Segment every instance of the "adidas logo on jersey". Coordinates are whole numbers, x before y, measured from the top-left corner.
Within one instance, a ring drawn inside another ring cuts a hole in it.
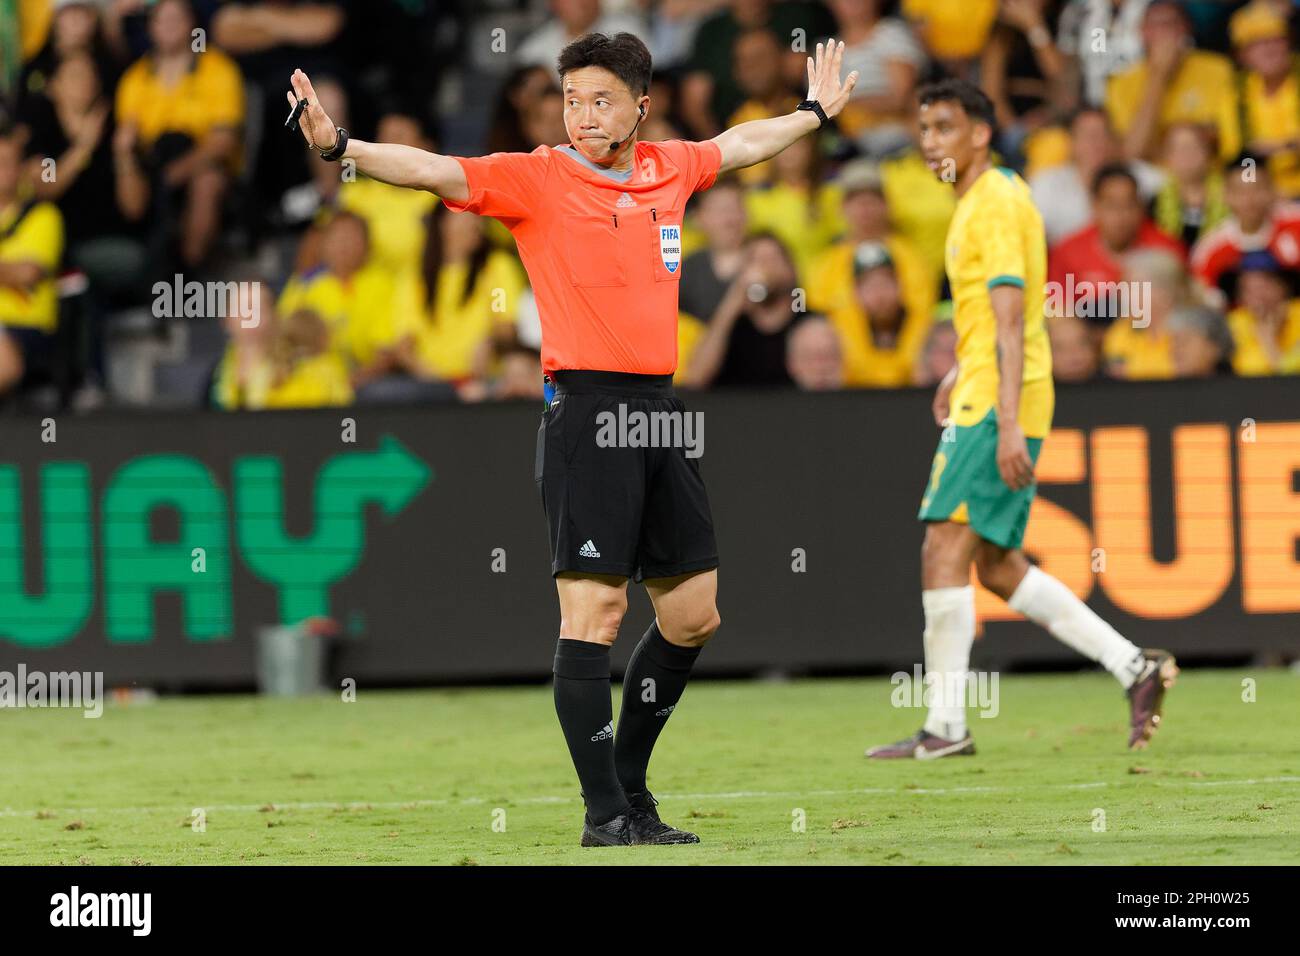
[[[622,208],[635,207],[636,203],[633,199],[627,192],[623,192],[616,203],[616,207]]]
[[[592,742],[610,739],[614,738],[614,729],[612,722],[606,724],[602,730],[590,738]]]
[[[671,705],[654,713],[656,717],[667,717],[672,713],[676,705]]]
[[[601,554],[596,548],[592,540],[588,539],[579,549],[579,555],[584,557],[595,558],[600,558]]]

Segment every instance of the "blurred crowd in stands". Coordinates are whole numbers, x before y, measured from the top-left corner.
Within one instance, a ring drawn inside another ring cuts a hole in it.
[[[1294,51],[1300,8],[1293,0],[806,0],[492,0],[439,3],[434,0],[0,0],[0,401],[21,408],[169,405],[244,409],[541,396],[539,317],[509,233],[498,222],[448,211],[433,195],[390,187],[318,158],[283,130],[289,74],[307,70],[328,113],[359,137],[465,155],[567,143],[555,59],[566,42],[587,32],[631,31],[647,42],[657,64],[642,139],[709,138],[733,124],[791,111],[806,91],[805,55],[825,36],[846,41],[844,71],[860,72],[853,99],[833,126],[695,196],[688,211],[680,292],[679,384],[684,387],[890,388],[934,385],[953,364],[955,341],[943,265],[945,231],[957,198],[925,165],[915,145],[914,89],[945,74],[976,80],[997,106],[996,161],[1025,175],[1044,218],[1049,245],[1049,326],[1058,381],[1300,374],[1300,63]],[[159,308],[187,283],[258,291],[256,321],[233,310]]]

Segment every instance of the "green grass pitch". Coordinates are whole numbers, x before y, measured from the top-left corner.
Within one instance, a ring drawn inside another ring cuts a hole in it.
[[[1300,840],[1300,674],[1260,669],[1184,671],[1167,701],[1164,727],[1147,752],[1125,750],[1126,703],[1106,674],[1002,675],[999,717],[971,720],[979,754],[930,762],[867,762],[862,748],[909,734],[922,722],[920,710],[891,708],[887,679],[694,683],[661,739],[649,776],[666,820],[699,832],[701,846],[584,849],[577,846],[582,805],[546,687],[358,693],[355,703],[330,695],[294,700],[247,697],[165,698],[151,705],[109,706],[97,721],[70,710],[0,710],[0,860],[8,864],[626,864],[1295,864]],[[1256,702],[1242,701],[1242,681],[1256,680]],[[203,832],[191,826],[195,809],[203,810]]]

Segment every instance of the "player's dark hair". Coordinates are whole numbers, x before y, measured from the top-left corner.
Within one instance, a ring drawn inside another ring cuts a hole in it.
[[[1091,194],[1096,197],[1106,183],[1114,179],[1124,179],[1132,185],[1135,193],[1140,193],[1140,187],[1135,176],[1126,164],[1119,162],[1104,164],[1095,174],[1091,186]]]
[[[645,95],[648,91],[652,73],[652,59],[649,51],[643,42],[633,34],[621,32],[611,36],[599,33],[587,34],[569,43],[562,51],[557,61],[557,70],[562,78],[570,71],[592,66],[604,68],[622,80],[635,97]]]
[[[996,128],[995,111],[991,99],[976,85],[967,81],[953,78],[948,78],[924,85],[918,92],[918,105],[924,107],[940,102],[952,102],[958,104],[972,121],[984,123],[991,128]]]

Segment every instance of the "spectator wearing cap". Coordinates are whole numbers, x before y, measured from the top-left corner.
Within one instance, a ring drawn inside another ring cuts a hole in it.
[[[1122,153],[1104,110],[1086,107],[1076,111],[1069,121],[1070,157],[1068,162],[1047,167],[1031,175],[1028,180],[1034,201],[1043,218],[1047,241],[1051,245],[1084,228],[1093,221],[1091,187],[1098,171],[1104,166],[1122,161]],[[1141,160],[1126,164],[1137,180],[1144,203],[1161,188],[1164,177],[1156,167]]]
[[[770,185],[749,191],[746,196],[746,204],[751,230],[769,231],[778,236],[793,255],[801,283],[806,285],[813,260],[831,245],[844,230],[841,189],[838,183],[824,179],[821,141],[815,133],[798,139],[770,161],[775,177]]]
[[[896,270],[885,246],[875,242],[863,242],[856,247],[853,260],[854,296],[846,305],[831,312],[829,317],[843,343],[846,387],[895,388],[910,384],[918,355],[925,341],[932,318],[931,311],[909,310],[905,304]]]
[[[843,352],[838,333],[829,321],[819,316],[811,316],[796,325],[787,338],[787,369],[791,378],[799,389],[806,391],[829,391],[841,389],[844,385],[845,372]]]
[[[1190,268],[1211,302],[1221,306],[1227,302],[1227,281],[1245,253],[1266,248],[1286,269],[1300,269],[1300,203],[1282,201],[1277,195],[1267,163],[1259,157],[1244,153],[1224,166],[1224,199],[1230,213],[1229,217],[1200,239],[1190,254]]]
[[[1226,218],[1229,213],[1224,197],[1224,184],[1219,165],[1204,127],[1197,124],[1181,122],[1170,125],[1164,136],[1161,166],[1169,175],[1157,194],[1153,209],[1153,217],[1159,229],[1189,248]]]
[[[179,258],[185,267],[203,263],[221,226],[221,203],[240,161],[240,134],[244,117],[244,91],[239,69],[228,56],[212,48],[196,53],[191,34],[196,22],[189,0],[161,0],[150,9],[149,29],[153,50],[129,67],[117,88],[114,151],[119,178],[119,197],[129,217],[139,220],[152,205],[155,262],[164,274],[172,251],[168,240],[173,227],[180,233]]]
[[[850,99],[836,120],[840,130],[855,141],[861,151],[868,156],[881,156],[907,145],[909,138],[911,99],[918,77],[927,65],[925,53],[907,25],[896,17],[882,16],[883,0],[829,0],[828,5],[837,22],[837,38],[844,41],[843,68],[846,72],[857,71],[858,79]]]
[[[1061,85],[1061,106],[1073,108],[1076,97],[1081,96],[1083,105],[1097,107],[1104,106],[1108,81],[1112,75],[1123,72],[1142,59],[1142,21],[1150,0],[1071,0],[1063,10],[1059,19],[1056,42],[1066,59],[1066,79]],[[1105,44],[1097,44],[1098,37],[1105,37]]]
[[[1220,312],[1206,306],[1193,305],[1176,308],[1167,320],[1173,378],[1203,378],[1232,372],[1233,339]]]
[[[1221,55],[1195,49],[1187,14],[1175,0],[1152,0],[1145,12],[1141,30],[1146,57],[1126,71],[1110,77],[1105,104],[1114,126],[1123,139],[1125,154],[1131,158],[1151,158],[1165,128],[1178,121],[1192,121],[1215,129],[1219,155],[1224,158],[1234,156],[1242,148],[1235,77],[1231,62]]]
[[[1082,290],[1090,286],[1095,290],[1099,284],[1119,282],[1122,278],[1124,258],[1137,251],[1153,249],[1165,251],[1180,261],[1184,255],[1181,245],[1158,229],[1145,214],[1136,179],[1124,164],[1111,164],[1100,169],[1093,180],[1093,223],[1049,249],[1049,280],[1063,290]],[[1116,317],[1101,307],[1084,317],[1104,325]],[[1102,296],[1091,299],[1097,305],[1103,305]]]
[[[1124,279],[1145,291],[1142,300],[1131,296],[1129,312],[1116,318],[1106,331],[1103,342],[1106,371],[1111,377],[1132,380],[1169,379],[1176,375],[1168,320],[1175,310],[1190,303],[1186,275],[1181,260],[1173,253],[1160,249],[1145,249],[1131,253],[1125,261]]]
[[[910,241],[894,230],[891,219],[891,211],[885,199],[884,183],[880,168],[869,160],[857,160],[845,166],[838,178],[845,232],[842,237],[813,260],[809,270],[807,287],[809,308],[827,314],[850,307],[854,298],[854,258],[857,248],[863,243],[878,243],[883,245],[893,263],[908,311],[929,314],[933,309],[939,286],[936,274]]]
[[[704,323],[710,319],[745,260],[744,241],[749,225],[744,189],[734,176],[722,176],[711,188],[692,197],[694,224],[703,235],[705,246],[685,256],[679,287],[679,310]]]
[[[1244,69],[1241,92],[1244,139],[1250,152],[1268,159],[1270,171],[1279,194],[1289,198],[1300,198],[1300,68],[1289,50],[1287,21],[1269,4],[1256,0],[1232,15],[1230,33],[1237,56]]]
[[[1300,298],[1296,298],[1296,272],[1286,271],[1267,249],[1244,254],[1238,268],[1236,295],[1237,307],[1228,314],[1227,321],[1234,343],[1233,368],[1237,375],[1252,376],[1283,374],[1300,374]]]

